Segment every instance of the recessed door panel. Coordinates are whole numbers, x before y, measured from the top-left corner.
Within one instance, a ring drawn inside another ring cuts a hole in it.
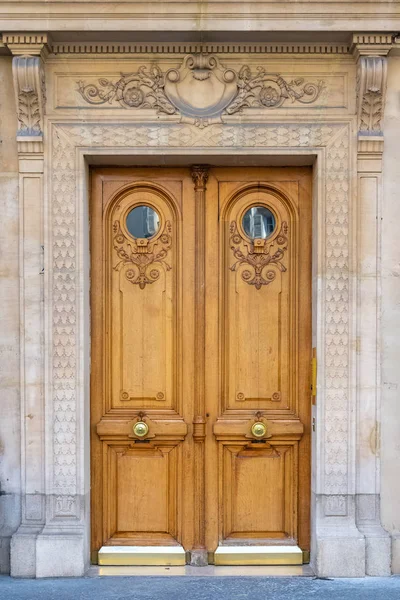
[[[254,541],[272,538],[280,540],[293,537],[295,526],[295,506],[293,492],[297,482],[296,463],[296,445],[276,445],[267,447],[223,445],[224,488],[226,492],[223,497],[224,539],[248,539]]]
[[[106,272],[110,282],[109,295],[106,301],[106,318],[109,323],[106,352],[109,362],[109,373],[111,388],[111,408],[125,408],[131,406],[139,406],[143,408],[154,408],[158,406],[173,408],[176,402],[178,325],[180,320],[178,299],[180,270],[179,265],[179,249],[180,221],[176,219],[168,198],[158,187],[138,184],[111,204],[105,220],[106,234],[108,238]]]
[[[295,310],[296,292],[295,282],[297,264],[292,260],[296,236],[297,220],[295,210],[290,211],[286,201],[277,192],[273,193],[265,184],[249,185],[245,182],[225,209],[221,219],[223,262],[223,288],[222,292],[223,326],[221,352],[226,361],[225,366],[223,396],[226,409],[289,409],[293,404],[292,392],[294,383],[292,363],[295,358],[292,351],[296,343],[289,333]],[[270,212],[272,221],[270,230],[263,229],[256,214],[253,219],[252,231],[245,231],[246,215],[255,210]],[[249,234],[267,237],[251,238]],[[224,195],[224,186],[220,186],[220,193]]]

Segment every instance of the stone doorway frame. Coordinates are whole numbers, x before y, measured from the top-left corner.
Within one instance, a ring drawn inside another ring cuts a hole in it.
[[[26,286],[22,296],[25,320],[24,359],[34,354],[33,340],[43,337],[44,390],[40,412],[45,424],[40,441],[32,450],[26,432],[22,444],[24,497],[22,523],[12,540],[12,575],[38,577],[82,575],[89,565],[90,501],[89,377],[90,373],[88,201],[88,167],[100,157],[128,157],[132,166],[138,157],[169,155],[179,164],[179,156],[216,156],[249,155],[264,165],[278,157],[306,157],[314,163],[313,269],[313,346],[317,347],[318,391],[312,449],[312,564],[318,576],[358,576],[390,573],[390,538],[379,525],[379,458],[361,464],[356,449],[359,442],[359,422],[376,410],[378,379],[375,379],[375,404],[362,407],[358,397],[369,366],[377,362],[366,355],[360,372],[357,338],[376,346],[378,331],[362,331],[362,317],[377,309],[377,272],[372,273],[375,298],[372,309],[363,295],[372,289],[360,270],[355,243],[361,244],[374,257],[379,233],[372,207],[379,205],[380,177],[376,166],[367,161],[357,166],[357,118],[341,117],[317,121],[310,114],[303,118],[217,124],[202,130],[193,125],[159,121],[136,123],[118,120],[87,121],[47,119],[44,154],[20,153],[20,195],[22,209],[21,256],[24,277],[35,270],[39,256],[29,253],[29,236],[44,237],[44,300],[41,307],[39,332],[27,299],[42,287],[43,274],[31,293]],[[21,413],[29,411],[29,381],[25,381]],[[368,490],[360,488],[360,472],[369,475]],[[360,221],[367,229],[366,236],[359,234]]]

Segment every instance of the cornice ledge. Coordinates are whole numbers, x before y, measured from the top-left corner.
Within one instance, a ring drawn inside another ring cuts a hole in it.
[[[376,33],[367,32],[363,33],[355,33],[353,34],[351,50],[357,61],[361,56],[387,56],[390,51],[393,47],[396,33],[392,32],[386,33]]]
[[[39,56],[44,60],[51,51],[51,42],[49,34],[37,32],[27,33],[11,32],[2,34],[2,43],[9,49],[13,56]]]

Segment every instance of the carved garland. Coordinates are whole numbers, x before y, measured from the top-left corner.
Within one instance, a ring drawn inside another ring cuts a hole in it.
[[[153,242],[147,239],[140,238],[128,240],[121,230],[120,221],[115,221],[113,225],[114,236],[113,241],[114,248],[120,260],[114,268],[115,270],[120,271],[122,267],[133,265],[125,270],[125,277],[130,283],[139,285],[140,289],[144,289],[147,284],[151,284],[158,280],[160,276],[160,272],[156,265],[163,265],[168,272],[172,267],[165,260],[172,243],[172,239],[171,234],[172,230],[171,223],[167,220],[162,235]]]
[[[242,250],[243,246],[249,246],[248,242],[239,234],[236,222],[232,221],[230,228],[230,247],[237,261],[230,268],[232,271],[236,271],[240,265],[249,265],[250,269],[244,269],[241,274],[243,281],[250,285],[254,285],[257,290],[260,290],[262,286],[268,285],[274,281],[276,277],[276,270],[267,268],[273,265],[283,272],[287,270],[282,261],[284,254],[287,249],[287,238],[288,226],[286,222],[283,222],[279,235],[271,242],[263,239],[256,239],[247,252]],[[273,249],[275,243],[279,246],[274,252]]]

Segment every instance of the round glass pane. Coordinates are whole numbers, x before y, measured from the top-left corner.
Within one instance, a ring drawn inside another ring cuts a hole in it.
[[[272,234],[275,228],[276,222],[274,215],[269,209],[263,206],[250,207],[243,216],[242,225],[245,232],[251,239],[266,239]]]
[[[153,236],[158,232],[160,225],[160,220],[159,216],[155,210],[148,206],[143,205],[141,206],[137,206],[129,212],[126,218],[126,227],[130,234],[135,238],[149,238]]]

